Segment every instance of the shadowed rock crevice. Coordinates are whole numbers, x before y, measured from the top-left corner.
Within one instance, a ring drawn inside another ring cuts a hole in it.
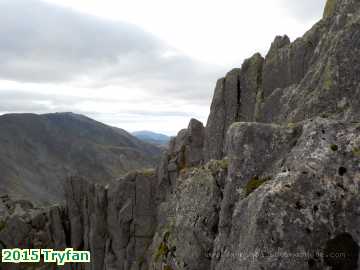
[[[324,251],[325,262],[327,265],[332,267],[332,270],[354,270],[358,269],[359,250],[359,246],[357,242],[355,242],[351,235],[347,233],[337,235],[334,239],[329,240],[326,244]]]

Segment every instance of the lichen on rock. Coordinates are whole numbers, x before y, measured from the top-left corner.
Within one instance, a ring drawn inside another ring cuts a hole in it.
[[[335,11],[336,5],[336,0],[327,0],[324,11],[323,16],[325,18],[332,16]]]

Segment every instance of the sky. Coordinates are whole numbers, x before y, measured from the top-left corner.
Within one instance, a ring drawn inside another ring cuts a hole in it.
[[[240,67],[243,61],[257,52],[265,55],[276,35],[287,35],[293,40],[302,35],[321,18],[325,0],[250,0],[52,0],[0,0],[0,114],[11,113],[32,113],[73,112],[83,114],[102,122],[131,131],[148,130],[173,135],[186,126],[191,118],[196,118],[206,124],[209,109],[216,81],[233,68]]]

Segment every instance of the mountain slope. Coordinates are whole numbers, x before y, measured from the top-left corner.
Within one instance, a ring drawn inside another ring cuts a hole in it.
[[[18,196],[41,201],[56,201],[62,199],[62,188],[64,179],[69,175],[77,174],[86,176],[90,181],[104,183],[128,171],[148,167],[153,167],[162,150],[152,145],[142,142],[123,130],[102,124],[84,116],[71,113],[57,113],[44,115],[26,114],[18,114],[4,115],[0,117],[0,193],[8,193],[18,198]]]
[[[132,135],[143,141],[157,145],[160,145],[165,146],[169,143],[170,139],[170,137],[163,134],[161,134],[149,131],[135,131],[137,132],[132,132]]]

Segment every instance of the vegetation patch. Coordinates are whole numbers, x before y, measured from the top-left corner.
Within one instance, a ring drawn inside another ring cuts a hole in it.
[[[352,150],[353,155],[359,157],[360,157],[360,147],[354,147]]]
[[[329,90],[332,89],[334,83],[333,80],[332,71],[330,63],[327,63],[327,64],[324,71],[323,80],[323,87],[325,90]]]
[[[138,263],[140,267],[141,269],[141,267],[145,262],[145,258],[146,257],[143,256],[139,257],[138,262]]]
[[[271,177],[268,177],[260,178],[257,176],[256,176],[249,180],[245,187],[245,191],[246,197],[258,188],[267,181],[271,179]]]
[[[296,126],[296,124],[291,122],[287,124],[287,127],[291,129],[294,129]]]
[[[336,0],[327,0],[327,1],[324,11],[323,18],[326,18],[332,16],[335,11],[336,4]]]
[[[331,150],[335,152],[336,151],[338,151],[338,146],[335,144],[333,144],[330,146]]]
[[[181,148],[179,153],[178,154],[178,170],[180,171],[186,168],[186,146],[183,145]]]
[[[168,240],[170,236],[170,232],[168,231],[166,231],[163,236],[163,240],[162,241],[159,245],[156,251],[155,256],[155,260],[157,263],[160,259],[164,259],[167,258],[169,253],[173,253],[173,252],[175,249],[175,247],[171,248],[169,248],[168,244]]]
[[[323,118],[329,118],[330,114],[328,113],[322,113],[321,116]]]
[[[139,174],[147,177],[155,176],[156,172],[154,169],[145,169],[143,170],[138,172]]]
[[[169,252],[169,249],[166,243],[165,242],[161,242],[157,249],[155,256],[155,261],[158,262],[160,258],[166,258]]]
[[[221,160],[211,160],[206,166],[210,171],[215,172],[222,170],[227,170],[229,166],[229,159],[227,158],[225,158]]]
[[[0,220],[0,233],[6,226],[6,222],[2,220]]]

